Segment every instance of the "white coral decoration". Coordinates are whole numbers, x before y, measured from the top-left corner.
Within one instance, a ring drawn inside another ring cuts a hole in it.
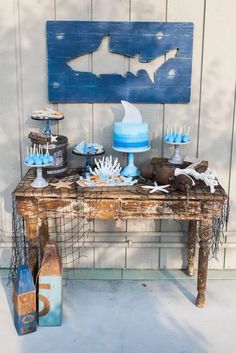
[[[90,168],[90,172],[94,175],[97,176],[101,179],[106,179],[113,178],[119,175],[120,175],[121,168],[117,158],[113,161],[112,158],[112,156],[108,157],[104,157],[100,160],[95,160],[96,167],[95,168],[93,172]]]
[[[174,175],[177,176],[181,174],[186,174],[195,178],[195,179],[204,181],[206,185],[210,187],[210,192],[213,193],[215,192],[215,186],[219,185],[218,184],[218,181],[217,181],[215,172],[208,168],[204,173],[199,173],[195,170],[191,168],[187,168],[183,169],[176,168],[174,172]]]

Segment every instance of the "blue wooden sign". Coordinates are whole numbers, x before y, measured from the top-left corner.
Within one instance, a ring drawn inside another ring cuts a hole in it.
[[[47,21],[48,70],[48,89],[50,102],[119,102],[123,100],[140,103],[186,103],[190,101],[193,33],[193,23],[134,22],[73,21]],[[106,73],[106,62],[104,62],[105,73],[85,72],[80,64],[82,57],[96,51],[103,41],[107,42],[108,55],[106,60],[114,60],[114,56],[130,57],[131,68],[136,66],[131,63],[139,64],[139,69],[136,73],[130,70],[123,74],[118,72]],[[148,69],[148,65],[152,68],[152,72]],[[157,60],[163,55],[163,60]]]
[[[38,297],[38,320],[39,326],[60,326],[62,322],[62,269],[61,262],[57,246],[54,241],[48,241],[45,247],[44,254],[42,261],[42,265],[39,271],[38,288],[39,286]]]
[[[28,265],[19,265],[17,271],[16,282],[14,288],[13,298],[14,308],[14,323],[17,331],[19,335],[24,335],[30,333],[35,332],[37,328],[36,303],[36,291],[30,269]]]

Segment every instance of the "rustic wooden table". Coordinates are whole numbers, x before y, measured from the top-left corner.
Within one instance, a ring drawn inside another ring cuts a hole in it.
[[[206,187],[201,184],[197,184],[194,188],[190,190],[188,197],[183,193],[174,191],[168,194],[150,194],[142,189],[139,184],[131,187],[108,187],[103,189],[99,188],[93,189],[89,188],[85,189],[79,188],[75,182],[80,177],[73,170],[66,179],[73,182],[71,189],[61,189],[57,190],[52,185],[42,189],[32,188],[30,185],[34,178],[34,170],[29,170],[25,176],[14,191],[13,195],[16,201],[17,213],[25,219],[26,235],[29,241],[29,259],[31,268],[34,274],[37,272],[37,255],[38,239],[40,237],[42,246],[46,243],[48,236],[47,220],[51,218],[57,218],[69,216],[77,217],[79,215],[90,220],[95,219],[167,219],[184,220],[189,221],[188,240],[188,265],[187,272],[191,277],[194,273],[194,264],[196,249],[196,242],[199,238],[198,276],[197,287],[198,292],[196,304],[199,308],[203,307],[205,303],[205,298],[210,242],[213,236],[212,221],[221,217],[222,208],[227,198],[225,191],[221,186],[217,187],[215,193],[211,194]],[[79,209],[83,204],[83,213]]]

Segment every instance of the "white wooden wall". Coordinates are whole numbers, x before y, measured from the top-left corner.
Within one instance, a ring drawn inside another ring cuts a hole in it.
[[[140,155],[137,159],[140,163],[154,156],[169,156],[170,152],[157,136],[169,122],[191,125],[193,141],[184,152],[209,160],[211,166],[217,173],[231,200],[231,213],[224,246],[221,250],[218,262],[214,260],[210,262],[211,268],[236,268],[236,190],[236,128],[234,124],[235,113],[236,43],[236,27],[235,16],[236,4],[234,0],[136,0],[42,0],[38,1],[26,0],[1,0],[0,5],[0,107],[1,114],[0,135],[0,237],[2,241],[2,250],[0,250],[0,266],[5,267],[9,265],[11,226],[11,193],[26,170],[22,163],[28,132],[32,129],[39,130],[39,124],[30,120],[30,115],[33,110],[49,105],[47,101],[47,74],[45,24],[49,19],[162,21],[191,21],[195,23],[193,61],[192,92],[191,103],[186,105],[150,104],[141,104],[137,105],[146,121],[150,124],[152,151]],[[169,221],[154,222],[128,221],[117,225],[112,221],[96,221],[91,238],[97,242],[110,243],[109,247],[103,247],[97,244],[95,249],[87,249],[87,256],[81,260],[81,267],[112,268],[180,268],[185,266],[184,236],[179,225]],[[104,144],[108,155],[111,151],[113,121],[121,119],[123,112],[120,104],[62,104],[53,106],[64,112],[66,119],[54,128],[56,133],[60,132],[68,137],[71,145],[83,140],[94,141]],[[99,66],[110,65],[102,49],[84,59],[84,70],[99,70]],[[115,64],[125,73],[129,65],[129,59],[120,57]],[[77,166],[79,161],[69,154],[69,162],[71,166]],[[133,240],[129,248],[123,247],[119,242]],[[124,163],[126,156],[118,155]],[[149,242],[153,242],[153,247],[146,247]]]

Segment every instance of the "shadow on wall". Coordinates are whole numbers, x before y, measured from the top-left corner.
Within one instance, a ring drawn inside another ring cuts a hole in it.
[[[1,134],[0,147],[0,163],[1,167],[0,178],[0,236],[10,236],[11,232],[12,199],[11,194],[19,181],[21,177],[21,172],[22,158],[20,146],[20,140],[23,133],[24,127],[21,120],[22,119],[21,104],[24,104],[20,97],[21,83],[19,80],[21,67],[17,64],[16,45],[16,38],[13,5],[13,1],[8,4],[4,5],[3,17],[1,23],[1,59],[1,87],[0,91],[1,113],[0,136]],[[32,50],[32,46],[21,47],[23,52]]]
[[[227,185],[229,174],[231,147],[232,140],[233,108],[234,103],[233,90],[231,95],[226,95],[227,92],[221,87],[219,85],[222,75],[219,74],[220,66],[216,60],[211,63],[210,67],[206,72],[204,76],[204,82],[202,102],[201,113],[199,145],[199,157],[209,160],[210,167],[215,168],[220,180],[222,175],[223,184],[226,188]],[[217,91],[215,87],[219,87]]]
[[[229,82],[229,89],[224,89],[224,81],[222,84],[222,73],[220,70],[220,64],[217,60],[213,60],[210,65],[204,76],[204,84],[202,92],[202,100],[200,128],[199,143],[199,157],[209,161],[209,167],[216,172],[218,178],[221,185],[228,191],[229,183],[235,183],[230,174],[235,162],[234,155],[231,155],[231,149],[235,136],[232,135],[235,92],[234,82]],[[233,221],[235,211],[232,207],[229,216],[229,220],[228,224]],[[232,193],[230,196],[230,203],[233,204],[235,196]],[[230,83],[232,89],[230,92]]]
[[[15,57],[15,46],[14,29],[13,24],[8,23],[9,18],[5,17],[1,22],[1,33],[0,38],[2,45],[1,44],[0,67],[1,79],[0,98],[1,112],[0,135],[0,164],[1,168],[0,175],[0,237],[3,240],[7,237],[11,236],[11,224],[12,202],[11,194],[21,177],[21,165],[19,129],[19,113],[18,109],[16,68]],[[1,255],[0,264],[1,264],[2,257]]]

